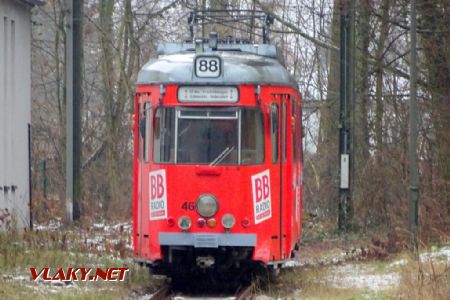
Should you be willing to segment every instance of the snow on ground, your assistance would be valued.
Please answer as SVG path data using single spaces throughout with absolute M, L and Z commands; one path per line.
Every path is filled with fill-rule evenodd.
M 102 221 L 94 223 L 87 229 L 81 228 L 75 231 L 69 230 L 65 231 L 68 233 L 72 233 L 71 235 L 74 239 L 67 242 L 77 246 L 84 246 L 90 250 L 98 254 L 107 254 L 119 257 L 123 257 L 125 252 L 132 253 L 133 249 L 131 232 L 132 228 L 131 222 L 124 222 L 108 224 Z M 33 227 L 35 231 L 48 232 L 55 232 L 60 231 L 63 225 L 61 219 L 53 219 L 44 224 L 34 224 Z
M 3 274 L 2 276 L 2 280 L 7 281 L 13 281 L 18 282 L 29 281 L 30 279 L 30 277 L 29 276 L 21 275 L 17 275 Z
M 116 223 L 108 224 L 98 222 L 93 224 L 87 229 L 80 228 L 73 231 L 70 229 L 64 231 L 67 235 L 63 236 L 71 236 L 65 242 L 68 248 L 73 246 L 81 252 L 68 251 L 68 255 L 72 256 L 83 255 L 94 260 L 98 258 L 107 258 L 113 261 L 117 261 L 125 263 L 132 263 L 132 238 L 131 231 L 132 227 L 131 223 Z M 63 289 L 69 289 L 84 290 L 94 288 L 90 285 L 82 284 L 80 285 L 75 282 L 70 281 L 66 282 L 61 281 L 51 282 L 46 282 L 40 279 L 36 281 L 32 280 L 30 274 L 18 274 L 24 272 L 17 272 L 17 274 L 4 274 L 0 269 L 0 281 L 7 282 L 15 282 L 35 290 L 44 291 L 50 293 L 56 293 Z M 32 228 L 36 231 L 54 233 L 59 231 L 63 231 L 63 224 L 60 219 L 53 219 L 44 224 L 34 224 Z M 98 261 L 94 267 L 104 267 Z M 25 253 L 30 252 L 26 249 Z
M 426 262 L 431 260 L 436 261 L 442 261 L 450 263 L 450 246 L 445 246 L 441 248 L 432 248 L 432 252 L 426 252 L 419 255 L 420 259 L 422 262 Z
M 407 264 L 409 262 L 405 259 L 399 259 L 401 260 L 397 260 L 393 262 L 388 265 L 388 268 L 395 268 L 403 266 Z
M 420 260 L 422 263 L 426 263 L 431 261 L 439 263 L 439 262 L 444 263 L 450 263 L 450 246 L 444 246 L 440 248 L 434 247 L 433 247 L 430 252 L 423 252 L 423 253 L 419 255 Z M 394 261 L 388 265 L 388 268 L 395 268 L 403 266 L 407 264 L 409 260 L 405 259 L 400 259 L 395 261 Z
M 287 260 L 287 261 L 283 263 L 282 268 L 285 268 L 300 267 L 304 265 L 299 261 L 297 260 Z
M 362 258 L 362 249 L 356 248 L 350 251 L 337 251 L 330 255 L 323 255 L 308 257 L 303 257 L 300 253 L 300 257 L 292 260 L 286 261 L 283 267 L 317 267 L 322 266 L 327 268 L 326 275 L 318 281 L 335 288 L 344 289 L 360 289 L 375 292 L 391 289 L 396 287 L 400 281 L 400 276 L 398 268 L 407 264 L 408 260 L 403 258 L 394 261 L 387 265 L 384 271 L 376 270 L 374 266 L 363 262 L 359 263 L 354 262 Z M 106 224 L 105 222 L 98 222 L 92 224 L 89 229 L 79 235 L 80 243 L 84 243 L 89 249 L 94 250 L 95 254 L 88 253 L 93 256 L 108 254 L 109 257 L 119 259 L 119 246 L 130 253 L 132 252 L 132 244 L 131 233 L 132 227 L 131 223 Z M 450 245 L 439 248 L 435 247 L 430 250 L 419 255 L 422 262 L 434 261 L 432 262 L 450 263 Z M 13 275 L 3 275 L 3 281 L 10 281 L 21 282 L 36 287 L 36 283 L 32 284 L 27 276 Z M 45 225 L 35 225 L 35 229 L 40 230 L 54 231 L 59 229 L 62 225 L 60 220 L 54 220 Z M 49 293 L 54 293 L 54 289 L 69 288 L 78 288 L 76 284 L 64 284 L 60 286 L 46 285 Z M 43 283 L 37 283 L 38 286 Z
M 55 218 L 57 219 L 50 219 L 48 223 L 46 224 L 33 224 L 33 230 L 40 231 L 54 231 L 58 229 L 62 226 L 62 223 L 60 218 Z
M 385 270 L 381 272 L 376 270 L 373 266 L 361 263 L 357 264 L 352 263 L 348 263 L 341 265 L 333 266 L 328 269 L 328 275 L 326 275 L 324 281 L 336 288 L 350 289 L 354 288 L 368 290 L 376 292 L 396 287 L 400 281 L 400 274 L 396 271 L 391 270 L 405 265 L 409 262 L 405 259 L 399 259 L 389 264 Z M 432 249 L 432 251 L 420 254 L 420 261 L 425 262 L 432 260 L 435 262 L 442 262 L 446 263 L 450 262 L 450 246 L 443 246 L 445 247 Z
M 3 274 L 1 277 L 2 281 L 9 282 L 16 282 L 31 289 L 39 292 L 56 293 L 63 289 L 78 289 L 79 287 L 76 282 L 70 281 L 65 282 L 61 281 L 57 281 L 49 282 L 39 279 L 35 281 L 32 280 L 30 275 L 19 275 Z
M 362 264 L 355 264 L 348 264 L 339 266 L 335 266 L 329 269 L 330 274 L 325 277 L 325 281 L 336 288 L 349 289 L 362 289 L 376 292 L 396 287 L 400 281 L 400 275 L 395 272 L 391 272 L 380 274 L 376 273 L 373 267 Z
M 105 226 L 105 224 L 103 223 L 93 223 L 91 227 L 96 230 L 103 230 Z
M 106 251 L 107 245 L 118 246 L 123 246 L 124 249 L 131 252 L 133 248 L 131 236 L 132 224 L 128 223 L 107 224 L 103 223 L 96 223 L 92 224 L 90 232 L 95 234 L 92 238 L 86 239 L 87 243 L 97 248 L 97 251 L 102 252 Z

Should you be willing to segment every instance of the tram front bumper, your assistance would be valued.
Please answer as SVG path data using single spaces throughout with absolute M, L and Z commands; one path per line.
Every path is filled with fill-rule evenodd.
M 169 233 L 159 232 L 159 242 L 161 246 L 192 246 L 195 248 L 216 248 L 225 246 L 226 247 L 255 247 L 256 245 L 257 238 L 256 234 L 242 234 L 220 233 Z

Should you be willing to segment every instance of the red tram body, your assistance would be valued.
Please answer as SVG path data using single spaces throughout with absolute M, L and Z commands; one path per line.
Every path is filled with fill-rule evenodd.
M 229 40 L 224 42 L 202 40 L 195 43 L 164 43 L 158 49 L 159 59 L 152 60 L 140 70 L 136 90 L 134 136 L 134 173 L 133 200 L 134 210 L 133 235 L 136 260 L 160 272 L 170 273 L 179 268 L 224 268 L 241 267 L 257 263 L 276 268 L 292 257 L 301 237 L 302 187 L 302 147 L 301 96 L 294 81 L 277 58 L 277 50 L 273 45 L 237 43 Z

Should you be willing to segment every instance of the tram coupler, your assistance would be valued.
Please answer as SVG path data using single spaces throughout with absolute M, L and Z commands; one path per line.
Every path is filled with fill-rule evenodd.
M 211 256 L 200 256 L 196 258 L 196 262 L 197 266 L 201 268 L 202 269 L 206 269 L 212 267 L 215 263 L 215 258 Z

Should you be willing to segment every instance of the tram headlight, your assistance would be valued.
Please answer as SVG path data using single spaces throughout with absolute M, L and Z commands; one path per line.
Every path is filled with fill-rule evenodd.
M 191 219 L 187 216 L 183 216 L 178 219 L 178 224 L 179 228 L 183 230 L 183 231 L 187 231 L 192 225 L 192 223 Z
M 218 202 L 214 195 L 208 194 L 202 194 L 198 199 L 196 205 L 197 211 L 201 216 L 206 217 L 211 217 L 216 214 L 216 213 L 218 209 Z
M 231 214 L 224 214 L 221 221 L 222 222 L 222 226 L 226 229 L 228 229 L 232 228 L 235 224 L 236 221 L 235 220 L 234 216 Z

